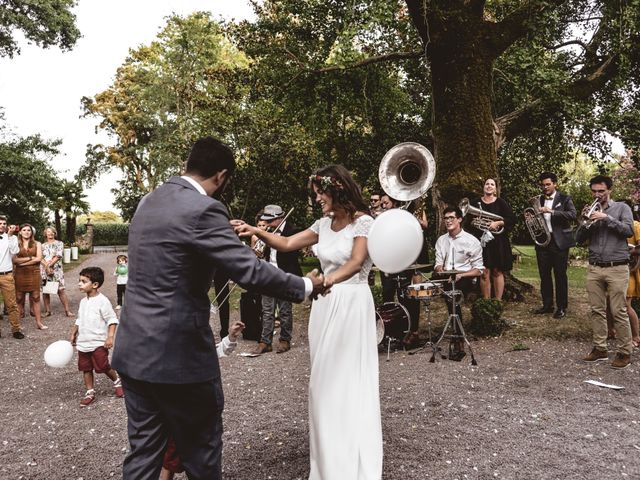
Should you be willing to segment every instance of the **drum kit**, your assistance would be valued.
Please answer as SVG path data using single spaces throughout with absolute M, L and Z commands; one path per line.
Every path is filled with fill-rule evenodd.
M 455 288 L 455 279 L 457 274 L 462 272 L 452 270 L 439 272 L 438 276 L 448 278 L 438 279 L 425 279 L 422 273 L 416 272 L 408 285 L 405 277 L 399 274 L 396 278 L 398 285 L 402 289 L 404 297 L 421 302 L 425 310 L 427 320 L 429 340 L 420 348 L 408 353 L 412 355 L 429 348 L 432 353 L 430 362 L 435 363 L 436 353 L 440 353 L 441 358 L 445 359 L 440 346 L 445 337 L 450 339 L 450 348 L 455 343 L 463 342 L 468 346 L 473 366 L 477 365 L 471 345 L 466 336 L 460 317 L 457 312 L 463 299 L 463 292 Z M 408 311 L 402 304 L 394 302 L 387 302 L 376 309 L 376 325 L 377 339 L 379 346 L 386 340 L 387 361 L 389 361 L 392 342 L 400 342 L 409 331 L 410 327 L 410 319 Z M 432 342 L 432 328 L 430 304 L 438 298 L 445 298 L 452 306 L 452 310 L 448 317 L 443 330 L 436 342 Z M 418 266 L 413 264 L 410 269 Z M 451 350 L 448 358 L 452 357 Z M 418 267 L 425 267 L 428 265 L 421 265 Z

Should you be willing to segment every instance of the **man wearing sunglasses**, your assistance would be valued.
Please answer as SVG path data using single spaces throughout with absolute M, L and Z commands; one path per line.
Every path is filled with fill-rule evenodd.
M 565 317 L 568 304 L 568 284 L 567 271 L 569 255 L 569 250 L 574 244 L 571 222 L 576 221 L 576 209 L 570 196 L 563 194 L 557 190 L 557 177 L 555 173 L 549 172 L 543 172 L 538 178 L 542 194 L 540 198 L 540 209 L 551 235 L 551 242 L 545 247 L 535 245 L 536 255 L 541 284 L 542 307 L 534 311 L 535 314 L 542 314 L 553 313 L 553 318 L 560 319 Z M 556 309 L 554 313 L 554 285 L 552 280 L 552 271 L 555 282 L 555 297 Z
M 382 212 L 381 201 L 381 194 L 375 190 L 370 197 L 370 212 L 372 217 L 374 218 Z
M 583 360 L 588 363 L 593 363 L 608 360 L 607 343 L 607 300 L 613 317 L 616 334 L 616 354 L 611 364 L 612 368 L 621 369 L 625 368 L 631 363 L 632 341 L 629 319 L 627 312 L 625 299 L 629 278 L 629 251 L 626 238 L 633 235 L 633 217 L 631 209 L 626 203 L 611 201 L 612 178 L 598 174 L 589 181 L 593 199 L 599 200 L 600 210 L 592 213 L 589 219 L 593 222 L 588 226 L 583 226 L 577 230 L 576 239 L 579 244 L 589 241 L 589 262 L 586 285 L 590 307 L 590 315 L 593 333 L 593 349 Z

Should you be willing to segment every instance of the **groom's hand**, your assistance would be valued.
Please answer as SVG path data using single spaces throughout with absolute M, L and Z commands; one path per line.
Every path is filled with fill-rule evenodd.
M 318 269 L 314 269 L 306 275 L 310 279 L 312 283 L 313 289 L 310 296 L 313 300 L 317 299 L 318 295 L 328 293 L 328 288 L 326 288 L 324 282 L 324 278 L 322 274 L 318 274 Z

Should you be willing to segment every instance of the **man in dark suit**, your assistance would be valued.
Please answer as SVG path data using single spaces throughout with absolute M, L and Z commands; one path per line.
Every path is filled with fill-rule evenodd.
M 213 137 L 205 137 L 195 143 L 189 155 L 184 176 L 171 178 L 141 201 L 129 229 L 129 277 L 127 302 L 123 308 L 112 364 L 121 375 L 128 417 L 128 431 L 131 450 L 124 461 L 123 478 L 127 480 L 158 480 L 169 434 L 173 437 L 189 479 L 221 479 L 223 393 L 214 338 L 209 321 L 210 306 L 208 293 L 214 273 L 219 269 L 242 286 L 258 292 L 300 302 L 307 296 L 321 291 L 322 279 L 316 275 L 304 279 L 286 273 L 258 259 L 234 234 L 226 208 L 211 196 L 221 193 L 236 166 L 231 150 Z
M 261 338 L 253 353 L 260 354 L 272 351 L 272 343 L 275 326 L 275 314 L 277 308 L 280 321 L 280 329 L 279 342 L 276 353 L 283 353 L 289 350 L 291 346 L 293 323 L 292 303 L 284 299 L 278 299 L 264 294 L 261 299 L 262 305 L 262 331 Z M 284 221 L 284 210 L 278 205 L 266 205 L 259 219 L 267 222 L 267 227 L 271 232 L 276 232 L 285 237 L 288 237 L 298 232 L 289 221 Z M 298 261 L 299 251 L 285 252 L 278 252 L 267 246 L 264 250 L 264 259 L 276 267 L 288 273 L 299 276 L 303 275 Z
M 568 286 L 567 271 L 570 246 L 575 245 L 571 224 L 576 218 L 576 209 L 570 196 L 560 193 L 557 189 L 557 176 L 550 172 L 545 172 L 539 175 L 539 182 L 543 193 L 540 197 L 541 212 L 551 233 L 551 241 L 546 247 L 536 246 L 536 252 L 538 268 L 541 280 L 542 307 L 533 312 L 537 314 L 553 313 L 553 317 L 557 319 L 565 317 L 568 304 Z M 551 275 L 552 271 L 555 281 L 555 297 L 556 309 L 554 313 L 554 299 L 552 279 Z

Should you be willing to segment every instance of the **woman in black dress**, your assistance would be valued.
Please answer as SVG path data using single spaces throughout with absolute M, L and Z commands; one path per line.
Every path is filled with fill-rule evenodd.
M 505 220 L 491 221 L 489 228 L 494 238 L 486 243 L 483 248 L 483 262 L 485 268 L 480 281 L 481 291 L 484 298 L 491 298 L 491 286 L 493 282 L 494 297 L 501 300 L 504 292 L 504 273 L 512 270 L 512 252 L 508 235 L 515 223 L 515 216 L 511 208 L 506 201 L 498 197 L 497 184 L 495 179 L 490 178 L 485 181 L 483 189 L 483 195 L 477 202 L 470 204 L 474 207 L 480 208 L 485 211 L 501 216 Z M 471 232 L 480 239 L 485 232 L 472 228 Z M 504 231 L 499 234 L 494 233 L 504 227 Z

